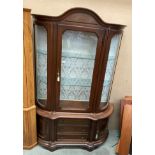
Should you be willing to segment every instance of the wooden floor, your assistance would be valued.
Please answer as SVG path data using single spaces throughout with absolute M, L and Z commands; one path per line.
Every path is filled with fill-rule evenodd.
M 91 152 L 85 151 L 87 150 L 77 149 L 60 149 L 53 152 L 51 152 L 45 149 L 38 145 L 32 149 L 30 150 L 24 150 L 24 151 L 23 155 L 115 155 L 115 147 L 116 147 L 115 145 L 118 141 L 118 131 L 116 130 L 111 130 L 109 134 L 109 136 L 106 142 L 101 146 L 97 149 Z

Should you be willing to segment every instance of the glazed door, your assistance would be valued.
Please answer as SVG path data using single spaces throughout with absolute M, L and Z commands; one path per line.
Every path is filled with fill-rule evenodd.
M 97 76 L 98 72 L 98 62 L 95 60 L 98 60 L 100 55 L 101 44 L 104 32 L 98 29 L 92 28 L 88 28 L 84 27 L 82 28 L 70 26 L 58 25 L 58 42 L 57 77 L 57 111 L 71 111 L 88 112 L 92 111 L 94 98 L 95 88 L 96 88 L 95 84 L 95 80 Z
M 116 65 L 117 61 L 118 53 L 120 46 L 120 44 L 122 36 L 122 31 L 115 32 L 111 31 L 108 36 L 106 42 L 107 40 L 107 42 L 105 50 L 106 51 L 101 53 L 105 53 L 102 60 L 103 64 L 101 67 L 101 70 L 99 71 L 101 76 L 100 75 L 98 94 L 98 99 L 99 103 L 97 103 L 97 112 L 99 111 L 103 111 L 108 105 L 108 103 L 110 99 L 110 95 L 113 81 L 115 70 Z
M 54 80 L 51 80 L 51 74 L 49 73 L 53 72 L 53 68 L 51 67 L 53 63 L 52 59 L 53 59 L 51 47 L 52 47 L 51 43 L 52 37 L 51 28 L 51 24 L 47 22 L 46 23 L 42 22 L 38 21 L 40 22 L 34 22 L 34 36 L 35 60 L 35 78 L 36 96 L 36 100 L 37 106 L 47 110 L 51 110 L 52 104 L 50 103 L 53 103 L 51 99 L 51 91 L 52 93 L 54 92 L 53 89 L 54 88 L 52 82 L 54 82 Z
M 47 52 L 48 47 L 47 44 L 47 30 L 45 26 L 41 24 L 36 24 L 34 25 L 35 43 L 35 64 L 36 70 L 35 74 L 36 84 L 36 97 L 37 103 L 40 107 L 45 108 L 47 107 Z

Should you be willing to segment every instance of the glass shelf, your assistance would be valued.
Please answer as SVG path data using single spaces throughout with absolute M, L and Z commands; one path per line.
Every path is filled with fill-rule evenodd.
M 62 57 L 71 58 L 85 59 L 94 60 L 94 56 L 92 53 L 92 55 L 85 52 L 82 53 L 82 51 L 75 51 L 69 50 L 71 51 L 67 50 L 63 50 L 62 55 Z
M 47 55 L 47 51 L 46 51 L 42 49 L 36 49 L 37 53 L 40 54 Z
M 37 77 L 39 80 L 40 81 L 45 84 L 47 84 L 47 79 L 46 81 L 47 77 L 47 76 L 42 75 L 44 76 L 39 75 L 41 76 L 37 76 Z
M 61 73 L 62 78 L 63 77 L 85 79 L 90 79 L 90 77 L 92 77 L 94 65 L 94 60 L 90 60 L 74 58 L 69 58 L 65 57 L 67 58 L 62 57 Z
M 66 86 L 70 85 L 73 86 L 80 86 L 85 87 L 83 86 L 87 87 L 91 87 L 91 79 L 84 79 L 80 78 L 82 79 L 74 78 L 68 78 L 62 77 L 61 80 L 61 85 Z
M 61 100 L 65 100 L 78 101 L 88 101 L 88 97 L 90 94 L 91 87 L 78 86 L 74 86 L 70 85 L 66 86 L 61 85 L 61 92 L 60 96 Z

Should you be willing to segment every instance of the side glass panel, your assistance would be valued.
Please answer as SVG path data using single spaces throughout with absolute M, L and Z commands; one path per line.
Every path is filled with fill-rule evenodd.
M 45 104 L 47 99 L 47 32 L 45 28 L 43 26 L 35 25 L 35 42 L 36 58 L 36 97 L 40 103 Z
M 98 39 L 95 33 L 85 32 L 67 30 L 63 33 L 62 40 L 62 48 L 61 69 L 61 74 L 60 95 L 60 104 L 61 108 L 67 109 L 68 107 L 71 108 L 76 109 L 81 108 L 83 109 L 88 108 L 89 104 L 89 100 L 91 88 L 94 65 L 94 64 L 96 53 L 97 43 Z
M 118 35 L 113 36 L 113 38 L 112 38 L 109 52 L 107 64 L 105 76 L 103 86 L 101 100 L 100 106 L 102 107 L 105 106 L 105 105 L 108 101 L 109 100 L 109 96 L 112 84 L 112 79 L 113 81 L 114 74 L 117 58 L 119 48 L 120 44 L 121 36 L 120 34 Z

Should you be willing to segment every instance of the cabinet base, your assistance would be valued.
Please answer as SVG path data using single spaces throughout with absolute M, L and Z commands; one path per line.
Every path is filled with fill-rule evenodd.
M 105 142 L 108 136 L 109 132 L 108 129 L 107 131 L 104 136 L 104 138 L 103 136 L 100 140 L 89 142 L 90 141 L 80 142 L 69 142 L 65 141 L 67 142 L 62 141 L 64 142 L 60 142 L 56 141 L 56 142 L 45 141 L 39 138 L 38 139 L 38 144 L 47 149 L 50 151 L 54 151 L 58 149 L 67 148 L 80 148 L 88 151 L 92 151 L 97 148 Z

